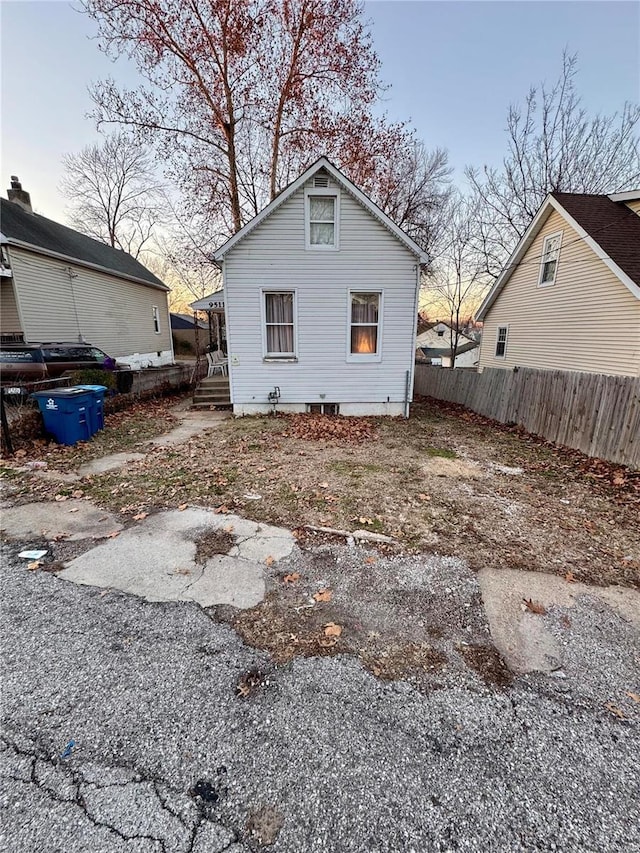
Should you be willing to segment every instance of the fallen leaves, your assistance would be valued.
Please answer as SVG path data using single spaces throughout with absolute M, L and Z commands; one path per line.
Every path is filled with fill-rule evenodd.
M 133 520 L 137 521 L 141 521 L 147 517 L 149 513 L 147 512 L 140 512 L 133 516 Z
M 314 600 L 319 603 L 323 602 L 327 602 L 331 601 L 333 593 L 330 589 L 323 589 L 316 592 L 313 596 Z
M 268 567 L 272 566 L 275 561 L 274 557 L 270 555 L 269 554 L 264 561 L 265 565 Z
M 291 584 L 296 582 L 300 579 L 301 575 L 299 572 L 295 572 L 284 575 L 283 582 L 287 584 Z
M 252 669 L 241 676 L 236 685 L 235 691 L 238 698 L 247 698 L 254 694 L 264 682 L 265 678 L 263 674 L 258 669 Z
M 564 577 L 565 581 L 569 583 L 575 583 L 576 581 L 574 574 L 570 571 L 567 571 Z
M 626 695 L 630 698 L 636 703 L 640 703 L 640 695 L 636 693 L 630 691 L 626 691 Z
M 30 571 L 34 571 L 38 569 L 42 566 L 42 562 L 40 561 L 34 561 L 29 563 L 28 562 L 27 569 Z
M 69 499 L 68 495 L 58 494 L 57 493 L 53 499 L 57 502 L 63 502 L 68 500 Z
M 626 717 L 622 710 L 615 705 L 611 702 L 607 702 L 603 705 L 609 712 L 620 719 L 626 719 Z
M 188 504 L 187 503 L 183 503 L 178 506 L 178 510 L 182 512 L 186 510 L 188 508 Z
M 339 625 L 331 622 L 324 626 L 324 633 L 326 637 L 333 637 L 337 638 L 341 636 L 342 632 L 342 627 Z
M 314 441 L 320 440 L 354 444 L 370 441 L 376 437 L 378 428 L 373 419 L 354 417 L 343 417 L 318 414 L 306 413 L 283 416 L 288 419 L 288 428 L 284 431 L 283 435 Z M 304 455 L 304 451 L 299 451 L 299 455 Z
M 537 615 L 546 615 L 547 611 L 545 607 L 540 602 L 534 601 L 530 598 L 530 599 L 523 598 L 523 602 L 526 610 Z

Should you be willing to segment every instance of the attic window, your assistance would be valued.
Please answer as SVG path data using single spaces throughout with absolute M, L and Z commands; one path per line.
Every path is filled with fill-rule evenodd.
M 339 246 L 339 195 L 336 189 L 313 188 L 305 193 L 305 220 L 306 248 L 313 250 L 337 250 Z
M 314 179 L 314 187 L 319 188 L 328 188 L 329 182 L 328 176 L 325 174 L 317 174 Z
M 548 286 L 554 284 L 556 276 L 560 249 L 562 238 L 562 232 L 558 232 L 548 236 L 544 239 L 539 280 L 539 286 Z

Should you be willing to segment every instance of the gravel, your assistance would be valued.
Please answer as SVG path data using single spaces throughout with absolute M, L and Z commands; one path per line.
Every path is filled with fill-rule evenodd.
M 245 646 L 229 626 L 217 623 L 194 603 L 150 603 L 122 593 L 72 585 L 51 574 L 27 571 L 9 550 L 1 568 L 3 657 L 2 850 L 28 853 L 117 853 L 200 853 L 241 853 L 260 848 L 247 823 L 258 814 L 274 813 L 283 824 L 270 848 L 275 853 L 363 853 L 443 851 L 640 851 L 639 725 L 627 693 L 638 691 L 638 635 L 606 606 L 581 600 L 571 609 L 569 629 L 562 608 L 550 612 L 548 621 L 566 650 L 564 677 L 522 676 L 505 689 L 493 688 L 473 678 L 448 679 L 443 687 L 420 693 L 405 682 L 379 682 L 352 656 L 298 659 L 276 668 L 265 653 Z M 234 693 L 239 677 L 253 668 L 269 673 L 261 687 L 245 700 Z M 408 588 L 424 579 L 413 561 L 404 576 Z M 605 708 L 603 702 L 623 703 L 624 720 Z M 59 758 L 71 738 L 77 742 L 68 759 Z M 206 801 L 196 790 L 215 792 Z M 484 629 L 474 613 L 474 631 Z

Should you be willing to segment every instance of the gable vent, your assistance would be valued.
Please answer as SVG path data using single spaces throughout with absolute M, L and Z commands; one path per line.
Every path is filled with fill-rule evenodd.
M 314 177 L 314 187 L 319 188 L 327 188 L 329 184 L 329 180 L 327 175 L 320 174 Z

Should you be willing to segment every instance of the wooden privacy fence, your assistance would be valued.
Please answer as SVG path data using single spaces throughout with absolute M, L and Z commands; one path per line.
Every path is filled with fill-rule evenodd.
M 416 393 L 460 404 L 480 414 L 504 423 L 516 423 L 528 431 L 552 441 L 610 461 L 640 468 L 640 378 L 526 368 L 514 370 L 487 368 L 481 373 L 457 369 L 453 370 L 416 363 L 414 389 Z

